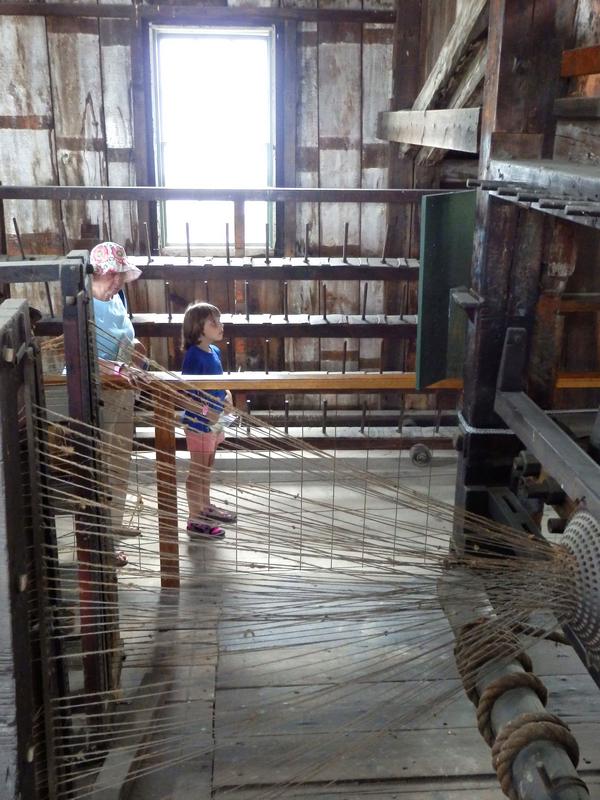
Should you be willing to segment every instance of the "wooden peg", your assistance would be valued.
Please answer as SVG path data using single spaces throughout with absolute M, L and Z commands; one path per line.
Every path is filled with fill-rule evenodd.
M 144 222 L 145 236 L 147 252 L 147 257 L 148 259 L 147 264 L 152 263 L 151 248 L 150 238 L 148 224 L 147 222 Z
M 23 245 L 19 228 L 17 221 L 14 216 L 12 219 L 14 229 L 22 260 L 26 260 L 26 257 Z
M 171 300 L 170 291 L 170 283 L 167 281 L 165 281 L 165 302 L 167 310 L 168 320 L 169 324 L 172 320 Z
M 344 238 L 342 255 L 342 259 L 346 264 L 348 260 L 347 255 L 348 240 L 349 230 L 349 222 L 345 222 L 344 229 Z
M 269 223 L 266 223 L 265 228 L 265 263 L 270 265 L 269 244 L 269 233 L 270 229 L 269 227 Z
M 308 264 L 309 262 L 309 255 L 308 257 L 309 249 L 309 230 L 310 226 L 307 222 L 305 226 L 304 250 L 304 262 Z

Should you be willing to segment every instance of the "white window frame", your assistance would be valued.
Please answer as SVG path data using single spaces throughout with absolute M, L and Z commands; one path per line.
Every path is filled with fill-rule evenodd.
M 259 27 L 251 26 L 246 27 L 195 25 L 186 26 L 150 23 L 149 28 L 150 46 L 154 165 L 157 186 L 165 186 L 163 155 L 164 140 L 161 129 L 161 90 L 159 78 L 159 44 L 162 36 L 199 36 L 252 37 L 261 36 L 267 39 L 269 48 L 269 61 L 270 132 L 267 187 L 275 187 L 276 175 L 276 131 L 277 127 L 276 108 L 276 26 Z M 166 201 L 159 201 L 157 220 L 160 252 L 166 255 L 181 255 L 187 252 L 187 243 L 167 243 Z M 200 256 L 225 254 L 225 245 L 220 243 L 195 243 L 191 242 L 191 253 Z M 267 202 L 267 221 L 269 225 L 269 246 L 272 252 L 275 241 L 275 203 Z M 246 254 L 255 254 L 265 252 L 265 240 L 258 242 L 246 242 L 245 247 Z M 231 254 L 234 250 L 234 229 L 230 224 L 229 238 Z M 243 120 L 233 120 L 233 124 L 243 124 Z M 210 185 L 196 187 L 210 189 Z

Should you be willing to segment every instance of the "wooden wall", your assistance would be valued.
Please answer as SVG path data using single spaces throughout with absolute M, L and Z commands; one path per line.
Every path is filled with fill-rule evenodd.
M 561 369 L 568 371 L 597 371 L 600 364 L 600 315 L 591 312 L 563 315 L 563 338 L 561 360 Z M 600 164 L 600 119 L 557 119 L 553 158 L 596 167 Z M 600 293 L 600 232 L 576 226 L 577 257 L 575 270 L 566 287 L 566 293 Z M 575 48 L 600 44 L 600 0 L 579 0 L 562 11 L 572 16 L 573 31 L 571 46 Z M 600 92 L 600 75 L 590 75 L 564 81 L 564 96 L 598 96 Z M 591 390 L 557 392 L 556 401 L 562 407 L 595 407 L 598 403 L 598 392 Z
M 0 16 L 0 79 L 7 90 L 0 97 L 0 181 L 13 184 L 133 185 L 144 178 L 139 156 L 152 132 L 146 130 L 139 101 L 143 78 L 134 27 L 127 20 L 66 17 Z M 376 138 L 377 113 L 390 108 L 393 26 L 367 23 L 300 22 L 297 29 L 295 182 L 297 186 L 375 188 L 388 185 L 388 145 Z M 105 237 L 124 243 L 129 253 L 137 251 L 141 237 L 136 204 L 123 202 L 54 202 L 6 201 L 2 210 L 9 253 L 18 252 L 11 218 L 17 218 L 27 254 L 62 252 L 67 246 L 89 248 Z M 373 255 L 381 252 L 385 230 L 385 207 L 379 206 L 298 204 L 292 248 L 303 251 L 305 224 L 310 224 L 311 254 L 334 255 L 340 254 L 345 222 L 349 223 L 349 254 Z M 292 369 L 337 368 L 341 342 L 299 340 L 286 343 L 285 366 Z M 215 3 L 209 0 L 194 5 L 275 6 L 394 10 L 395 0 L 235 0 Z M 335 282 L 327 286 L 329 312 L 358 312 L 362 290 L 357 282 Z M 138 282 L 130 288 L 134 310 L 164 311 L 164 289 L 155 282 Z M 289 284 L 289 312 L 317 311 L 319 291 L 314 282 Z M 348 367 L 371 365 L 379 349 L 379 342 L 350 343 Z M 280 312 L 279 306 L 271 308 L 274 293 L 266 286 L 252 286 L 253 311 Z M 383 310 L 383 289 L 378 283 L 369 286 L 368 312 Z M 176 286 L 182 300 L 194 300 L 195 288 Z M 42 291 L 32 297 L 44 309 Z M 272 350 L 281 367 L 283 355 Z

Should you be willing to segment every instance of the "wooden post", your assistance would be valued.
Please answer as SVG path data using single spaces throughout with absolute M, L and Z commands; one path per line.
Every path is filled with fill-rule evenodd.
M 153 395 L 156 455 L 156 470 L 161 584 L 161 588 L 180 588 L 179 565 L 177 491 L 176 468 L 175 413 L 173 400 L 159 389 Z

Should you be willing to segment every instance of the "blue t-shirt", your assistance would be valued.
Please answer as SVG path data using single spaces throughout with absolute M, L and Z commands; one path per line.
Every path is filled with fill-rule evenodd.
M 219 350 L 215 345 L 210 345 L 210 353 L 195 345 L 188 348 L 184 357 L 181 371 L 182 375 L 218 375 L 223 374 L 223 370 Z M 209 390 L 203 391 L 195 390 L 188 393 L 195 399 L 201 403 L 205 403 L 215 411 L 221 413 L 226 394 L 225 390 Z M 184 411 L 184 424 L 193 429 L 200 432 L 209 432 L 210 428 L 205 417 L 192 411 Z M 206 395 L 212 395 L 216 401 L 207 400 Z
M 126 307 L 118 293 L 111 299 L 107 301 L 100 301 L 93 297 L 93 305 L 96 328 L 97 353 L 100 358 L 114 361 L 118 360 L 119 348 L 123 342 L 132 343 L 135 337 L 134 328 L 128 316 Z

